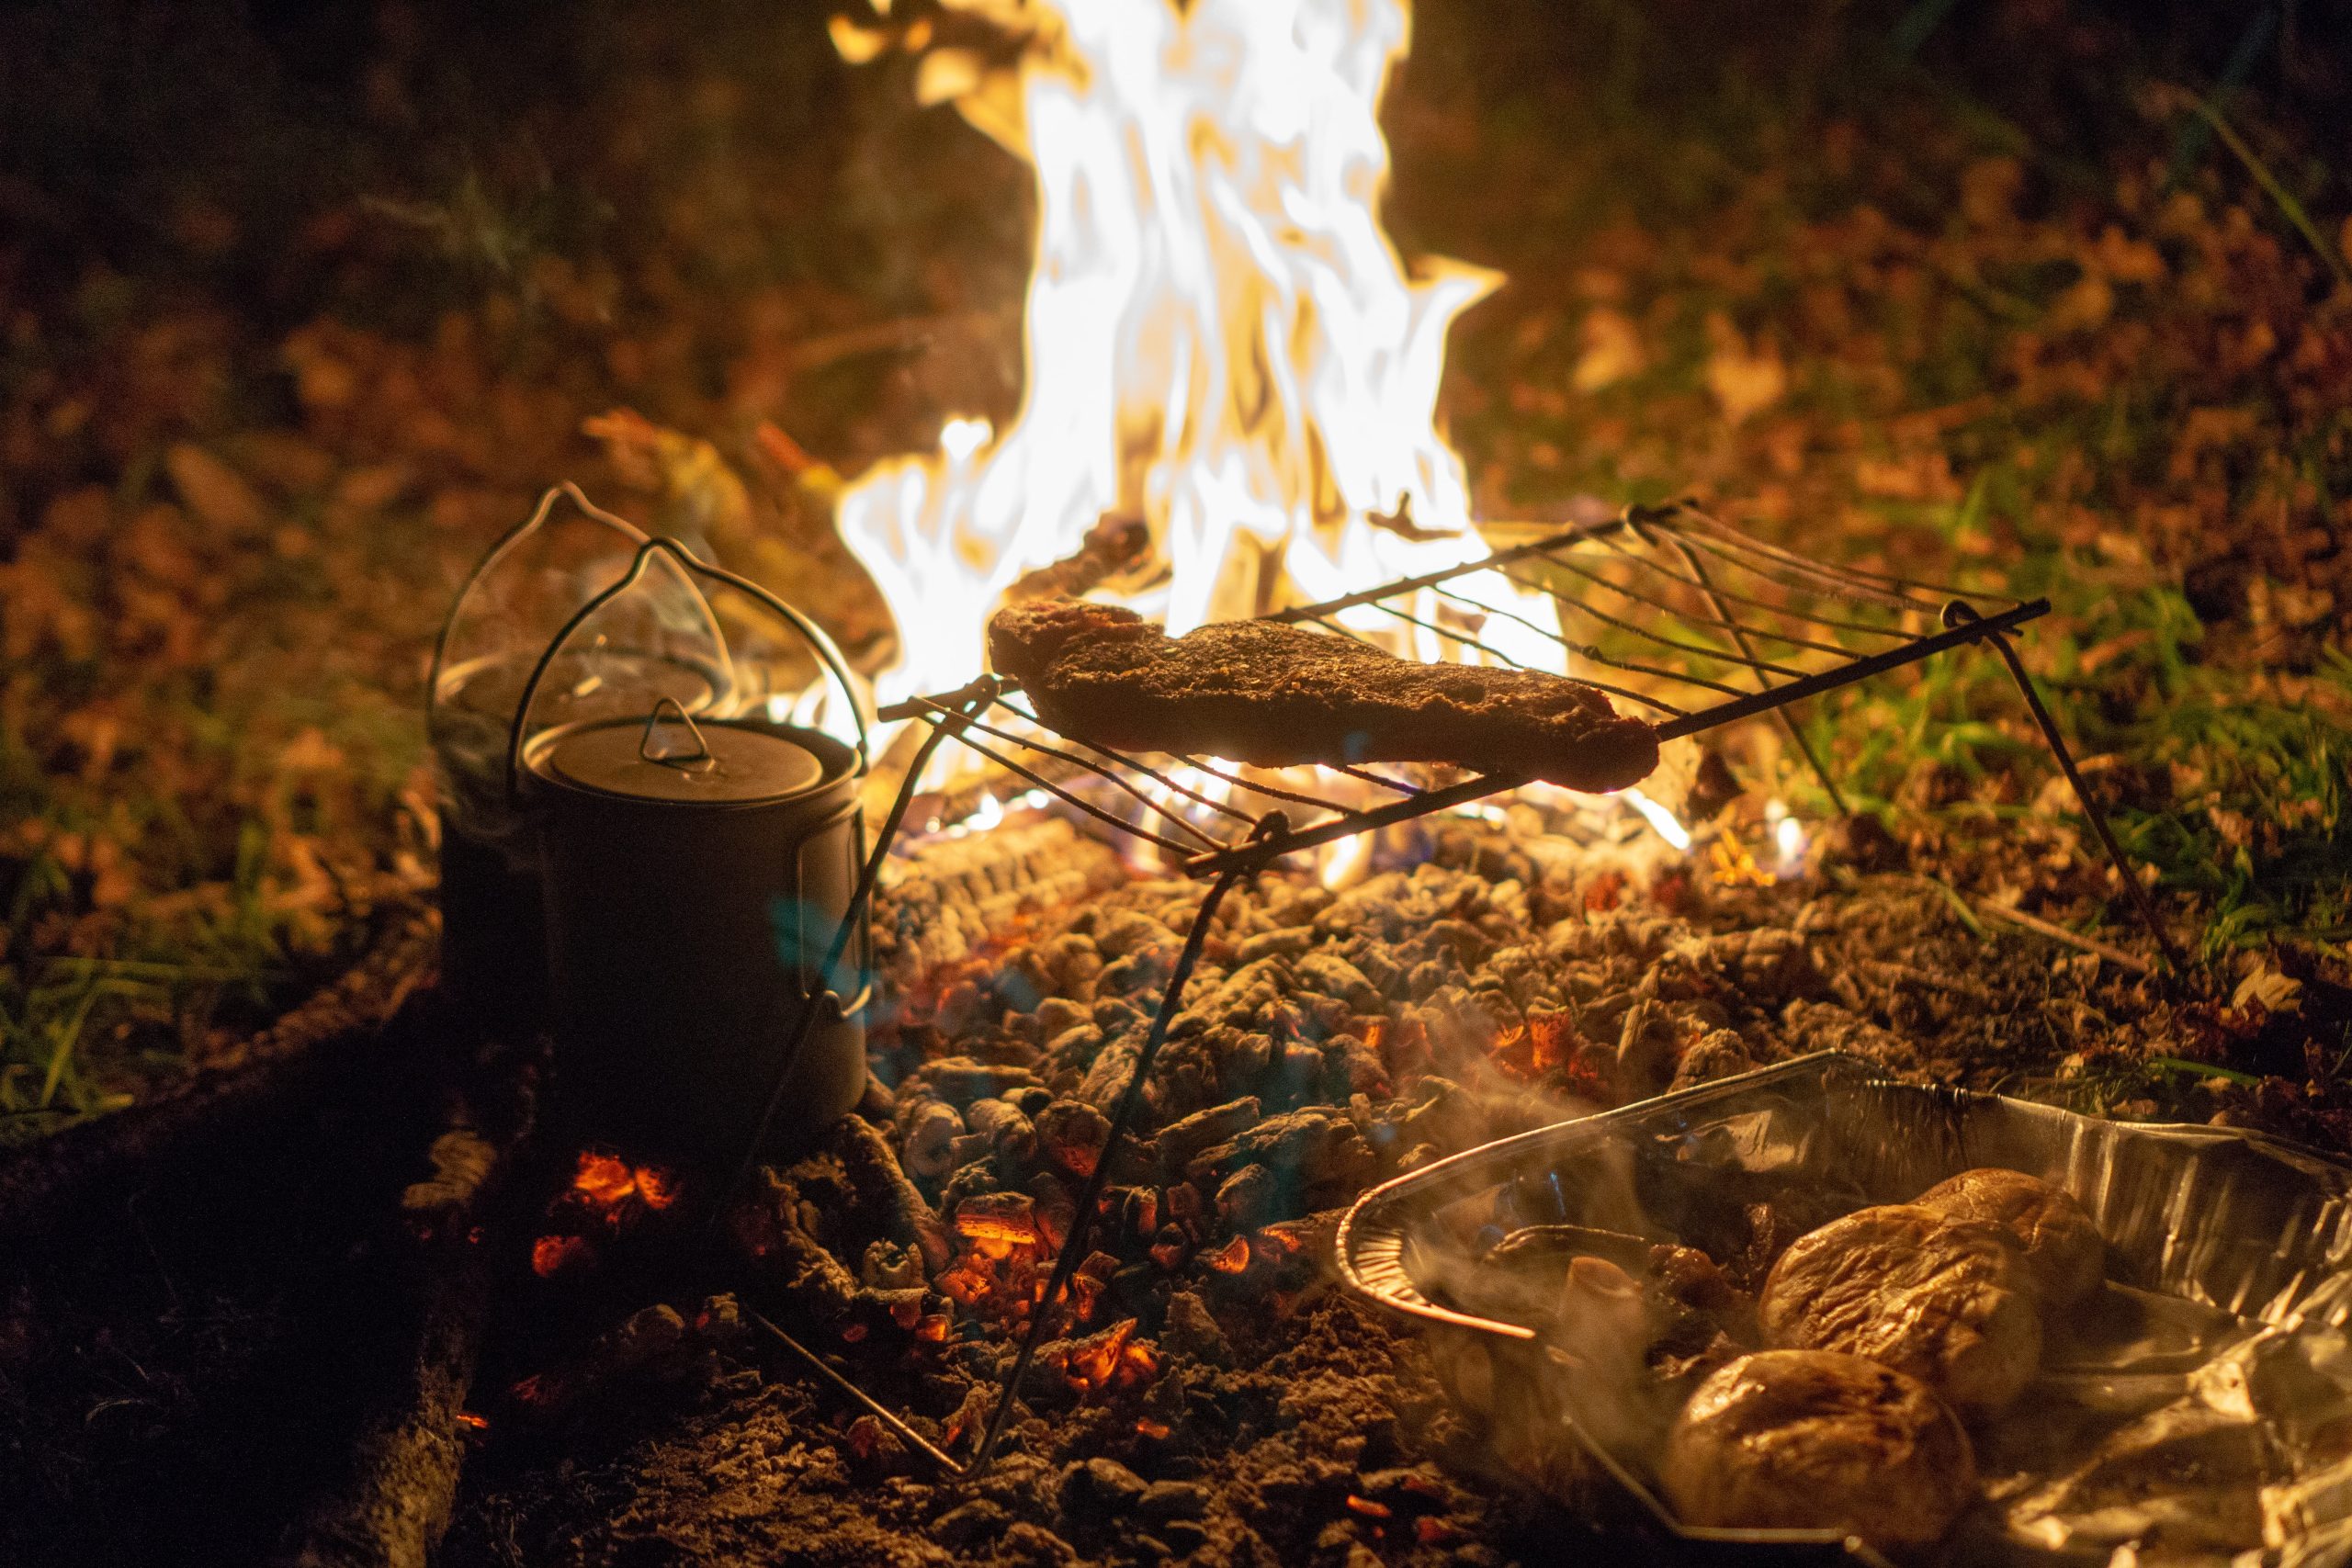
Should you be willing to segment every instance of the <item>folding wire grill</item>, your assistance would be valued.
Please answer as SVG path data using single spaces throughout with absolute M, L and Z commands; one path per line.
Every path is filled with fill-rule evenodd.
M 1847 803 L 1789 711 L 1792 705 L 1970 644 L 1988 644 L 2001 659 L 2154 938 L 2177 964 L 2171 941 L 2085 784 L 2061 731 L 2029 678 L 2010 635 L 2051 606 L 1813 560 L 1739 533 L 1684 502 L 1557 532 L 1447 568 L 1266 617 L 1393 647 L 1400 639 L 1425 659 L 1528 668 L 1530 652 L 1650 716 L 1660 739 L 1682 739 L 1769 714 L 1778 721 L 1842 815 Z M 954 1475 L 977 1475 L 994 1457 L 1033 1359 L 1060 1306 L 1146 1085 L 1222 900 L 1235 884 L 1292 853 L 1471 804 L 1531 784 L 1530 774 L 1491 773 L 1453 779 L 1351 765 L 1273 771 L 1233 768 L 1193 755 L 1148 760 L 1055 730 L 1020 701 L 1016 683 L 990 674 L 956 692 L 916 697 L 881 710 L 880 718 L 928 727 L 881 829 L 825 972 L 838 964 L 934 754 L 949 739 L 1115 832 L 1153 844 L 1209 886 L 1111 1119 L 1109 1141 L 1076 1201 L 1076 1216 L 976 1451 L 958 1462 L 773 1323 L 760 1322 L 829 1381 Z

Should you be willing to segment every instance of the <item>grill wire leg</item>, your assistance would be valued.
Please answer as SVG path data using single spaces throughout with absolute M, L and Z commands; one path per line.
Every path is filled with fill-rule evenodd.
M 1093 1169 L 1078 1196 L 1071 1228 L 1059 1251 L 1043 1299 L 1036 1305 L 1013 1367 L 1007 1377 L 978 1447 L 961 1472 L 965 1478 L 978 1478 L 990 1463 L 1004 1434 L 1021 1385 L 1069 1280 L 1080 1259 L 1100 1195 L 1140 1101 L 1148 1073 L 1180 1008 L 1185 987 L 1201 955 L 1213 919 L 1227 892 L 1257 866 L 1244 865 L 1224 871 L 1213 883 L 1194 919 L 1136 1062 L 1112 1118 L 1108 1138 Z M 1262 819 L 1253 837 L 1262 840 L 1280 836 L 1286 824 L 1280 810 Z
M 864 919 L 878 877 L 932 756 L 944 740 L 958 734 L 994 701 L 999 688 L 993 677 L 985 675 L 950 698 L 959 710 L 933 723 L 916 753 L 875 840 L 817 978 L 821 992 L 802 1010 L 785 1050 L 756 1129 L 734 1174 L 709 1213 L 708 1229 L 715 1234 L 749 1178 L 806 1042 L 813 1031 L 826 985 L 841 963 Z
M 2186 959 L 2169 932 L 2154 900 L 2114 837 L 2104 814 L 2079 771 L 2062 731 L 2041 698 L 2011 640 L 1996 630 L 1984 637 L 2001 657 L 2068 782 L 2114 870 L 2126 885 L 2139 915 L 2176 974 L 2187 974 Z M 1974 613 L 1957 604 L 1946 610 L 1947 619 L 1974 620 Z

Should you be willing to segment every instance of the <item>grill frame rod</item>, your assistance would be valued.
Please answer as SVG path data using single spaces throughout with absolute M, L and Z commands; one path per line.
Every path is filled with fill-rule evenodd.
M 1356 637 L 1337 616 L 1369 607 L 1509 665 L 1515 662 L 1478 638 L 1483 618 L 1445 626 L 1388 603 L 1425 592 L 1519 621 L 1589 664 L 1653 682 L 1647 693 L 1577 673 L 1614 696 L 1662 710 L 1660 739 L 1687 738 L 1760 716 L 1776 718 L 1842 816 L 1847 802 L 1788 711 L 1795 704 L 1972 644 L 1990 644 L 2008 671 L 2151 934 L 2177 970 L 2183 960 L 2145 887 L 2133 874 L 2011 640 L 2018 628 L 2049 613 L 2049 602 L 1989 595 L 1814 561 L 1736 532 L 1686 502 L 1631 507 L 1610 521 L 1557 531 L 1448 569 L 1264 617 Z M 1375 807 L 1354 807 L 1182 756 L 1174 761 L 1272 802 L 1256 814 L 1193 788 L 1143 760 L 1056 730 L 1013 702 L 1018 683 L 987 674 L 956 691 L 910 699 L 883 708 L 877 718 L 928 727 L 869 854 L 823 973 L 841 963 L 934 752 L 951 739 L 1117 832 L 1159 845 L 1186 874 L 1211 883 L 1112 1118 L 1107 1143 L 1076 1201 L 1075 1218 L 975 1452 L 960 1462 L 926 1440 L 916 1447 L 954 1479 L 977 1479 L 999 1452 L 1035 1352 L 1057 1320 L 1075 1263 L 1083 1257 L 1102 1187 L 1125 1147 L 1135 1111 L 1220 901 L 1230 887 L 1295 852 L 1462 807 L 1531 784 L 1530 774 L 1492 773 L 1427 789 L 1360 767 L 1330 770 L 1398 795 Z M 1583 644 L 1459 592 L 1460 581 L 1490 570 L 1552 597 L 1564 629 L 1581 616 L 1747 675 L 1745 686 Z M 1536 562 L 1660 617 L 1646 625 L 1511 571 Z M 770 1325 L 778 1341 L 896 1430 L 913 1430 L 806 1344 Z M 713 1221 L 749 1178 L 800 1043 L 790 1043 L 761 1127 Z M 1124 818 L 1069 785 L 1088 778 L 1134 800 L 1147 816 Z M 1220 834 L 1170 803 L 1183 797 L 1234 824 Z M 1639 593 L 1593 570 L 1593 562 L 1612 563 L 1645 584 Z M 1917 623 L 1901 629 L 1848 618 L 1869 609 Z M 1660 689 L 1704 694 L 1689 708 L 1657 695 Z M 1007 754 L 1017 748 L 1040 760 L 1034 768 Z M 1677 608 L 1677 593 L 1704 609 Z M 1302 806 L 1323 815 L 1296 822 Z M 1868 638 L 1858 651 L 1838 637 Z M 1840 605 L 1835 617 L 1808 605 Z M 1768 660 L 1765 647 L 1792 650 Z

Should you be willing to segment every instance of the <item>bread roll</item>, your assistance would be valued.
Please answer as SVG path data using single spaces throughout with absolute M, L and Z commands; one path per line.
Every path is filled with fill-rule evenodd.
M 2066 1190 L 2020 1172 L 1996 1168 L 1968 1169 L 1927 1190 L 1913 1201 L 1954 1218 L 1998 1224 L 2018 1239 L 2046 1306 L 2064 1307 L 2079 1302 L 2099 1288 L 2104 1277 L 2104 1240 L 2085 1208 Z
M 1815 1350 L 1769 1350 L 1742 1357 L 1709 1375 L 1688 1402 L 1666 1441 L 1660 1476 L 1668 1500 L 1684 1524 L 1730 1528 L 1834 1529 L 1890 1547 L 1938 1540 L 1975 1495 L 1975 1472 L 1968 1438 L 1952 1411 L 1918 1380 L 1847 1354 Z
M 1816 1229 L 1794 1241 L 1773 1267 L 1758 1302 L 1764 1341 L 1773 1348 L 1835 1350 L 1863 1357 L 1914 1376 L 1963 1411 L 1997 1409 L 2011 1401 L 2037 1371 L 2041 1344 L 2038 1299 L 2020 1244 L 1997 1225 L 1950 1218 L 1935 1210 L 1909 1204 L 1866 1208 Z

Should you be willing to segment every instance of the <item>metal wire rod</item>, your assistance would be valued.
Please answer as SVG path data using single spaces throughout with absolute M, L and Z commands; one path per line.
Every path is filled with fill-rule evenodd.
M 1515 671 L 1526 671 L 1527 667 L 1507 654 L 1463 632 L 1453 631 L 1394 606 L 1385 600 L 1374 601 L 1372 607 L 1464 646 L 1487 653 L 1504 666 Z
M 1189 856 L 1199 852 L 1192 846 L 1166 837 L 1136 824 L 1123 819 L 1098 806 L 1067 791 L 1060 786 L 966 735 L 960 738 L 964 745 L 1055 796 L 1119 831 L 1145 839 L 1180 856 Z M 1195 835 L 1215 845 L 1220 841 L 1195 829 Z M 1108 777 L 1099 770 L 1089 770 L 1097 777 Z
M 1583 600 L 1560 597 L 1563 606 L 1663 646 L 1695 654 L 1724 663 L 1741 665 L 1748 662 L 1731 653 L 1685 644 L 1596 608 Z M 1618 667 L 1634 669 L 1661 678 L 1702 687 L 1722 694 L 1737 694 L 1739 688 L 1684 671 L 1665 671 L 1630 660 L 1618 660 Z M 1676 613 L 1619 585 L 1603 583 L 1621 595 L 1672 615 Z M 1773 669 L 1793 676 L 1804 673 L 1780 665 L 1747 665 L 1751 668 Z
M 1860 635 L 1897 639 L 1912 634 L 1897 628 L 1833 617 L 1811 607 L 1796 608 L 1784 600 L 1765 600 L 1717 585 L 1715 592 L 1727 601 L 1741 604 L 1784 620 Z M 1737 626 L 1800 647 L 1844 657 L 1851 654 L 1851 649 L 1771 631 L 1766 627 L 1740 622 L 1727 610 L 1719 612 L 1721 619 L 1687 611 L 1668 609 L 1668 613 L 1700 624 Z M 1593 541 L 1636 566 L 1671 581 L 1695 587 L 1702 586 L 1651 558 L 1627 551 L 1621 541 L 1605 536 Z M 1799 588 L 1768 577 L 1786 592 L 1813 593 L 1815 590 Z M 1664 526 L 1659 531 L 1681 543 L 1687 540 L 1683 531 Z M 1900 613 L 1927 615 L 1933 612 L 1906 604 Z M 1622 586 L 1596 578 L 1627 597 L 1634 597 Z M 1655 525 L 1633 524 L 1628 528 L 1647 542 L 1640 528 Z M 1645 603 L 1657 604 L 1657 601 L 1645 599 Z
M 886 1425 L 899 1438 L 925 1455 L 951 1477 L 960 1479 L 971 1472 L 967 1465 L 958 1462 L 891 1409 L 880 1403 L 825 1361 L 819 1354 L 756 1311 L 746 1307 L 745 1313 L 754 1323 L 783 1344 L 835 1389 Z
M 1703 685 L 1712 683 L 1609 655 L 1594 647 L 1559 637 L 1560 644 L 1568 651 L 1609 666 L 1665 680 Z M 1651 695 L 1582 675 L 1577 677 L 1582 683 L 1676 716 L 1681 716 L 1687 710 Z M 1379 601 L 1371 601 L 1371 606 L 1470 646 L 1485 649 L 1484 644 L 1464 638 Z M 1525 667 L 1495 650 L 1488 649 L 1514 669 L 1524 671 Z M 1717 686 L 1718 691 L 1732 693 L 1736 688 Z
M 1148 809 L 1207 844 L 1216 845 L 1222 843 L 1185 818 L 1148 797 L 1142 790 L 1099 763 L 975 718 L 966 720 L 966 727 L 1047 756 L 1101 778 L 1129 794 Z M 1091 742 L 1080 741 L 1094 750 L 1116 755 Z M 1148 773 L 1140 764 L 1128 763 Z
M 2186 963 L 2149 892 L 2137 876 L 2114 837 L 2103 811 L 2086 784 L 2054 718 L 2043 702 L 2013 644 L 1996 628 L 1987 638 L 2003 660 L 2117 874 L 2123 880 L 2143 923 L 2176 972 L 2185 972 Z M 1963 626 L 1992 626 L 1992 621 L 1977 619 L 1973 611 L 1955 600 L 1952 615 Z
M 1857 604 L 1867 604 L 1919 614 L 1934 614 L 1938 591 L 1929 586 L 1882 588 L 1869 578 L 1841 566 L 1832 567 L 1764 547 L 1736 533 L 1727 538 L 1695 531 L 1689 536 L 1695 547 L 1754 575 L 1791 587 L 1795 585 L 1757 563 L 1749 555 L 1759 555 L 1781 570 L 1821 586 L 1812 590 Z
M 1912 591 L 1937 599 L 1963 599 L 1984 598 L 2013 605 L 2022 603 L 2012 596 L 1990 593 L 1973 593 L 1953 585 L 1910 579 L 1849 563 L 1839 563 L 1834 570 L 1841 573 L 1895 588 Z M 1678 514 L 1696 519 L 1711 536 L 1730 546 L 1743 547 L 1795 566 L 1815 567 L 1820 564 L 1731 527 L 1696 507 L 1684 502 L 1676 508 Z
M 1414 592 L 1468 572 L 1513 562 L 1544 550 L 1561 547 L 1627 526 L 1627 517 L 1621 517 L 1605 523 L 1569 529 L 1544 539 L 1494 552 L 1478 559 L 1419 576 L 1394 581 L 1376 588 L 1359 592 L 1313 604 L 1272 612 L 1261 618 L 1282 623 L 1310 621 L 1386 597 Z
M 1510 610 L 1489 604 L 1441 584 L 1433 584 L 1430 591 L 1454 603 L 1470 606 L 1486 615 L 1498 615 L 1514 622 L 1567 649 L 1569 641 L 1555 628 L 1546 628 L 1529 618 Z
M 884 863 L 915 794 L 922 772 L 940 745 L 997 698 L 998 682 L 985 674 L 944 700 L 959 705 L 952 708 L 934 703 L 945 716 L 933 719 L 893 801 L 861 872 L 830 945 L 817 981 L 821 987 L 836 970 L 864 919 Z M 705 1232 L 714 1232 L 752 1172 L 800 1055 L 822 1010 L 820 997 L 810 997 L 793 1020 L 758 1122 L 733 1174 L 709 1214 Z
M 1854 649 L 1838 644 L 1826 643 L 1764 626 L 1687 612 L 1669 612 L 1694 624 L 1724 627 L 1743 626 L 1752 634 L 1789 646 L 1843 658 L 1851 657 Z M 1898 640 L 1906 635 L 1901 631 L 1821 616 L 1726 592 L 1724 596 L 1801 624 Z M 1508 570 L 1499 574 L 1517 586 L 1566 602 L 1566 596 L 1555 587 Z M 1626 597 L 1634 597 L 1622 588 L 1602 579 L 1602 584 Z
M 1769 615 L 1803 625 L 1898 640 L 1916 633 L 1830 617 L 1811 609 L 1759 599 L 1706 582 L 1673 570 L 1653 557 L 1628 551 L 1620 540 L 1611 538 L 1600 542 L 1632 565 L 1668 581 L 1710 593 L 1710 597 L 1744 604 Z M 1678 621 L 1713 626 L 1735 632 L 1748 631 L 1778 636 L 1765 627 L 1748 626 L 1718 604 L 1714 616 L 1685 609 L 1600 575 L 1571 561 L 1553 557 L 1546 558 L 1634 602 L 1651 607 Z M 1853 649 L 1789 636 L 1781 640 L 1842 658 L 1853 656 Z M 1651 549 L 1657 545 L 1634 525 L 1631 530 Z M 1686 542 L 1679 532 L 1662 530 L 1679 546 Z M 1717 654 L 1732 662 L 1743 661 L 1734 655 Z M 1789 592 L 1809 592 L 1781 584 Z M 1800 673 L 1781 667 L 1777 673 Z M 1926 609 L 1904 613 L 1933 614 Z
M 2048 600 L 2036 600 L 1874 655 L 1864 657 L 1770 691 L 1747 696 L 1658 727 L 1660 739 L 1678 739 L 1740 720 L 1907 665 L 2049 613 Z
M 1532 773 L 1484 774 L 1445 788 L 1425 792 L 1416 797 L 1361 811 L 1285 833 L 1274 850 L 1276 857 L 1442 811 L 1498 793 L 1518 789 L 1534 781 Z M 1245 852 L 1257 849 L 1252 845 L 1195 857 L 1187 863 L 1187 870 L 1196 875 L 1221 874 L 1244 863 Z
M 1408 795 L 1418 795 L 1426 792 L 1422 789 L 1348 763 L 1333 763 L 1327 765 L 1346 775 Z
M 1826 766 L 1797 723 L 1791 707 L 1783 705 L 1774 709 L 1775 717 L 1827 795 L 1839 818 L 1851 818 L 1850 808 Z M 1673 546 L 1700 583 L 1719 614 L 1728 615 L 1704 567 L 1690 546 L 1679 536 L 1671 536 Z M 1759 663 L 1756 674 L 1759 689 L 1770 691 L 1772 684 Z M 1735 626 L 1732 635 L 1738 640 L 1744 651 L 1747 651 L 1747 633 Z M 1640 536 L 1640 526 L 1636 524 L 1634 531 Z
M 1331 618 L 1318 616 L 1312 619 L 1312 624 L 1353 641 L 1370 646 L 1377 646 L 1373 639 Z
M 1145 774 L 1168 788 L 1208 808 L 1246 825 L 1255 826 L 1256 818 L 1185 784 L 1175 778 L 1134 758 L 1080 737 L 1065 737 L 1125 766 Z M 1044 728 L 1043 721 L 1033 715 L 1006 704 L 1007 707 Z
M 1190 754 L 1174 753 L 1175 760 L 1188 766 L 1267 797 L 1311 807 L 1327 812 L 1344 813 L 1347 808 L 1342 805 L 1308 795 L 1269 784 L 1252 782 L 1238 775 L 1226 773 L 1204 761 Z

